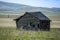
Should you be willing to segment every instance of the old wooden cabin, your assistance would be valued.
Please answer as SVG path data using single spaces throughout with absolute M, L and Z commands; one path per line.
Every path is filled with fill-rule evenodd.
M 49 32 L 50 28 L 50 19 L 40 12 L 26 12 L 25 14 L 20 17 L 14 20 L 16 21 L 17 29 L 18 29 L 31 30 L 48 30 Z

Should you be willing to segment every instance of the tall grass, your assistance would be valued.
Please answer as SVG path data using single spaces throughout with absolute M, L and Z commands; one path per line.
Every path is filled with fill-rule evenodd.
M 16 30 L 16 28 L 12 27 L 0 27 L 0 40 L 60 40 L 60 29 L 58 28 L 53 28 L 49 30 L 51 31 L 32 31 L 20 30 Z

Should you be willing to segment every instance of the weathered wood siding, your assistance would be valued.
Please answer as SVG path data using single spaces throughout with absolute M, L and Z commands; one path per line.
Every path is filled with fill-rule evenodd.
M 29 14 L 24 15 L 17 23 L 18 25 L 18 29 L 19 28 L 26 25 L 30 24 L 31 22 L 36 25 L 40 23 L 40 22 L 41 21 L 37 20 L 38 19 L 33 16 Z

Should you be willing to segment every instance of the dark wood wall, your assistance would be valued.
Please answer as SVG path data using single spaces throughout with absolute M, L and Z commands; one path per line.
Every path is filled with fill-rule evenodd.
M 40 22 L 40 26 L 41 30 L 50 30 L 50 21 L 46 20 L 47 21 L 43 20 Z
M 18 20 L 20 21 L 16 21 L 17 27 L 18 28 L 20 29 L 25 28 L 29 29 L 29 25 L 30 27 L 31 28 L 34 30 L 36 29 L 45 30 L 50 30 L 50 21 L 41 20 L 41 21 L 35 17 L 29 14 L 25 14 L 21 19 Z
M 38 19 L 33 16 L 29 14 L 24 15 L 17 23 L 16 21 L 18 28 L 20 28 L 24 26 L 29 25 L 33 23 L 34 24 L 35 24 L 35 26 L 39 24 L 40 22 Z M 32 26 L 33 26 L 33 25 L 32 25 Z

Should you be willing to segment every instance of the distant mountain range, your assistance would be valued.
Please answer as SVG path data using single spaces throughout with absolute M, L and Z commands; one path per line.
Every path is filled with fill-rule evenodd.
M 46 13 L 60 13 L 60 8 L 52 8 L 40 7 L 34 7 L 26 5 L 13 3 L 4 2 L 0 1 L 0 12 L 13 12 L 13 13 L 17 12 L 15 13 L 20 12 L 25 12 L 30 11 L 28 12 L 33 11 L 40 11 Z M 42 5 L 43 5 L 43 4 L 42 3 Z

